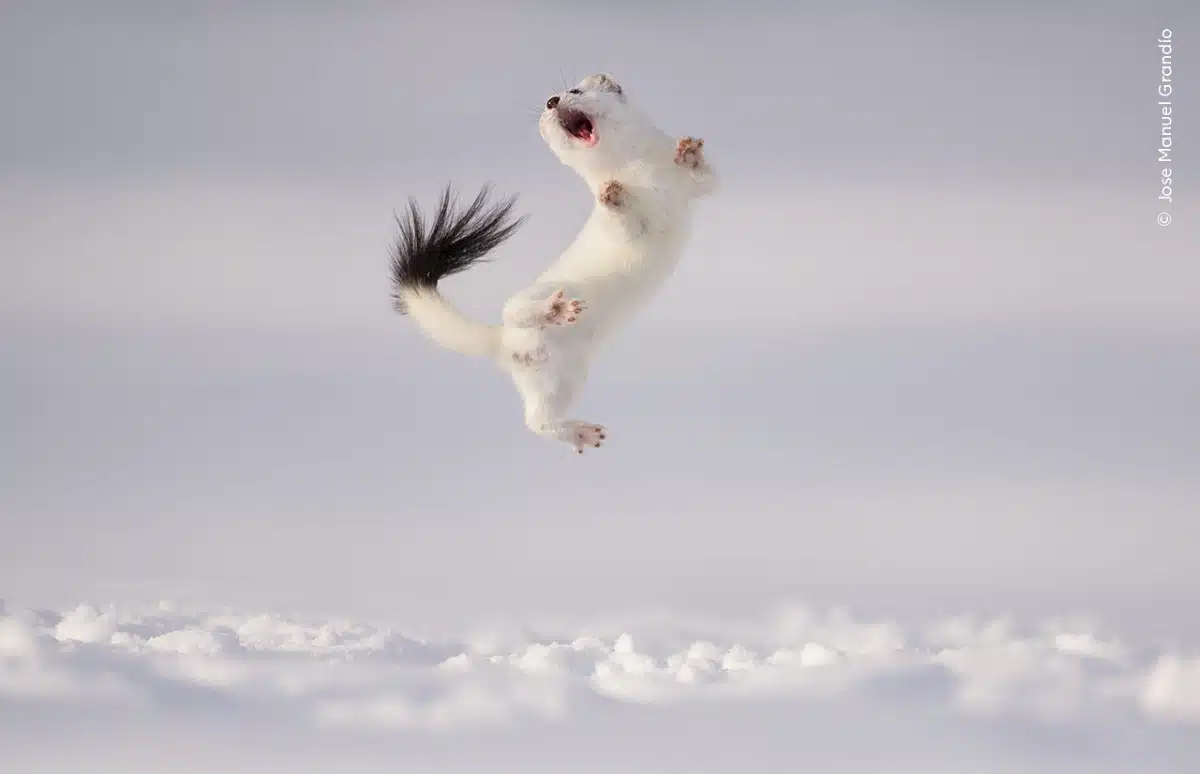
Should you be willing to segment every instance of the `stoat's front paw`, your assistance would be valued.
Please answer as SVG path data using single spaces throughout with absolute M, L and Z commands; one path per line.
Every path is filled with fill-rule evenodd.
M 601 187 L 598 196 L 599 202 L 607 206 L 614 208 L 618 208 L 622 206 L 627 198 L 625 190 L 622 184 L 614 180 L 604 183 Z
M 688 168 L 697 169 L 705 163 L 702 150 L 704 142 L 701 138 L 685 137 L 677 141 L 674 159 L 675 163 Z
M 558 326 L 574 323 L 586 308 L 585 302 L 579 299 L 566 299 L 564 290 L 558 290 L 549 300 L 545 320 L 547 324 Z

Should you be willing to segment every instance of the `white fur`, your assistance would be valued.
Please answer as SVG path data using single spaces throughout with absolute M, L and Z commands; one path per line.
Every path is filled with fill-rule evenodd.
M 677 140 L 660 130 L 630 103 L 619 86 L 607 74 L 587 77 L 573 89 L 558 94 L 559 106 L 544 110 L 538 123 L 541 136 L 559 159 L 582 177 L 597 202 L 584 227 L 555 263 L 525 289 L 510 298 L 504 307 L 501 326 L 486 326 L 464 318 L 435 291 L 406 290 L 404 300 L 414 321 L 439 345 L 466 354 L 490 357 L 510 374 L 524 401 L 526 426 L 539 435 L 568 443 L 580 453 L 588 446 L 599 446 L 607 432 L 600 426 L 569 418 L 567 413 L 582 390 L 591 358 L 599 344 L 652 295 L 677 265 L 688 237 L 691 202 L 713 190 L 716 178 L 702 156 L 696 167 L 676 162 Z M 593 145 L 572 137 L 560 124 L 558 113 L 563 108 L 578 109 L 591 118 L 596 138 Z M 551 300 L 558 291 L 584 305 L 572 323 L 565 313 L 549 320 Z M 603 203 L 596 197 L 610 180 L 624 188 L 619 207 Z

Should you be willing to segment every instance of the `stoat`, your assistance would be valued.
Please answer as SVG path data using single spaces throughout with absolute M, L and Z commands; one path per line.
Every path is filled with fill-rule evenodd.
M 519 229 L 524 219 L 511 216 L 515 198 L 489 205 L 487 187 L 461 212 L 447 186 L 429 223 L 413 200 L 399 222 L 400 233 L 391 259 L 396 310 L 411 317 L 432 341 L 455 352 L 489 358 L 510 374 L 523 399 L 526 426 L 540 436 L 566 443 L 577 452 L 601 445 L 608 435 L 604 426 L 569 417 L 568 411 L 584 387 L 589 363 L 599 344 L 661 285 L 677 265 L 688 238 L 692 202 L 714 190 L 716 178 L 703 153 L 703 141 L 692 137 L 674 138 L 659 129 L 630 102 L 624 90 L 606 73 L 583 78 L 575 87 L 548 97 L 539 119 L 539 133 L 558 159 L 582 177 L 595 198 L 595 207 L 577 237 L 540 277 L 505 303 L 500 326 L 472 321 L 452 307 L 436 289 L 440 279 L 468 268 Z

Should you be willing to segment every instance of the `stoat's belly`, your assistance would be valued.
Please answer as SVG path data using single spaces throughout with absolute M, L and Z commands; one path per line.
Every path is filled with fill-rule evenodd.
M 590 222 L 560 259 L 543 273 L 536 284 L 551 292 L 562 288 L 568 296 L 582 299 L 588 307 L 578 322 L 568 328 L 591 337 L 600 337 L 624 322 L 627 317 L 649 301 L 673 272 L 679 261 L 685 241 L 682 229 L 665 230 L 636 239 L 627 238 L 607 225 Z M 563 336 L 571 335 L 567 329 L 559 329 Z

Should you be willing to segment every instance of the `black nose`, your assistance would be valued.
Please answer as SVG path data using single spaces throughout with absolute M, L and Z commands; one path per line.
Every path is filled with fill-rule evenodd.
M 560 96 L 551 96 L 547 101 L 545 106 L 549 109 L 553 109 L 559 104 L 560 100 Z

